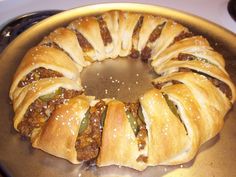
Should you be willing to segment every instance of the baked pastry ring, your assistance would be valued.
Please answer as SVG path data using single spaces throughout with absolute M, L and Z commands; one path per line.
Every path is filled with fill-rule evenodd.
M 235 87 L 226 70 L 223 56 L 213 49 L 203 36 L 196 36 L 185 27 L 173 20 L 148 14 L 126 12 L 122 11 L 110 11 L 96 16 L 84 16 L 72 21 L 68 26 L 55 29 L 38 44 L 26 53 L 15 73 L 9 95 L 12 101 L 15 113 L 14 122 L 14 128 L 24 136 L 29 137 L 34 147 L 76 164 L 92 160 L 96 161 L 97 166 L 119 165 L 129 167 L 140 171 L 149 166 L 164 165 L 173 165 L 187 162 L 194 158 L 200 146 L 220 132 L 224 123 L 224 117 L 231 107 L 235 100 Z M 113 99 L 106 99 L 98 100 L 91 96 L 86 96 L 83 92 L 83 88 L 80 82 L 80 73 L 83 68 L 97 61 L 119 57 L 139 58 L 151 66 L 158 76 L 152 81 L 154 87 L 141 95 L 136 103 L 126 103 Z

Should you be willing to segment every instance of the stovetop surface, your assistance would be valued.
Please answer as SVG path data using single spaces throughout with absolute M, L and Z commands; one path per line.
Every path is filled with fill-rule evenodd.
M 58 13 L 62 11 L 60 10 L 44 10 L 46 11 L 41 11 L 33 12 L 21 15 L 12 20 L 8 23 L 4 25 L 4 26 L 0 31 L 0 54 L 4 49 L 4 48 L 20 34 L 27 29 L 33 25 L 50 16 Z

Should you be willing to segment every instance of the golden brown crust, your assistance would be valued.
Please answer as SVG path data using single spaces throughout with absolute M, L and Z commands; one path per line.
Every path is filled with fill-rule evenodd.
M 143 24 L 140 30 L 139 40 L 138 45 L 138 50 L 141 51 L 143 50 L 146 45 L 150 47 L 152 47 L 152 44 L 148 44 L 148 41 L 151 34 L 157 26 L 162 24 L 166 22 L 168 20 L 166 19 L 161 17 L 157 17 L 150 15 L 144 15 L 143 22 Z
M 77 160 L 77 153 L 75 147 L 76 140 L 78 135 L 80 124 L 86 112 L 89 107 L 89 103 L 88 99 L 84 96 L 79 96 L 74 98 L 73 98 L 66 104 L 60 105 L 53 113 L 50 118 L 45 124 L 38 132 L 34 134 L 34 137 L 32 137 L 32 146 L 40 149 L 55 156 L 60 157 L 66 159 L 75 164 L 82 163 Z
M 205 59 L 210 62 L 222 68 L 225 66 L 224 61 L 221 55 L 214 51 L 212 51 L 212 49 L 209 44 L 207 40 L 201 36 L 195 36 L 193 37 L 181 40 L 175 43 L 169 47 L 159 56 L 153 60 L 152 65 L 153 67 L 157 68 L 162 64 L 174 58 L 177 58 L 180 53 L 192 54 L 192 55 Z
M 141 15 L 142 14 L 132 13 L 124 12 L 120 12 L 119 21 L 119 37 L 121 40 L 121 49 L 119 55 L 121 56 L 125 56 L 129 55 L 132 48 L 132 37 L 134 29 Z
M 170 45 L 174 42 L 175 37 L 177 37 L 180 33 L 184 32 L 188 32 L 188 29 L 177 23 L 171 20 L 168 20 L 165 24 L 161 32 L 161 34 L 159 38 L 154 42 L 153 47 L 152 54 L 151 58 L 154 60 Z
M 101 36 L 100 31 L 99 25 L 97 20 L 96 17 L 82 17 L 77 20 L 73 21 L 68 27 L 69 28 L 76 31 L 80 32 L 87 40 L 92 46 L 94 48 L 89 51 L 85 52 L 91 59 L 95 61 L 99 60 L 104 60 L 105 58 L 105 51 L 103 41 Z
M 173 80 L 178 81 L 186 85 L 190 90 L 197 103 L 200 107 L 200 110 L 201 116 L 208 120 L 207 126 L 208 128 L 208 136 L 206 139 L 212 138 L 214 136 L 220 131 L 223 125 L 223 118 L 231 106 L 230 100 L 217 88 L 204 76 L 194 73 L 189 72 L 183 73 L 179 72 L 181 73 L 173 73 L 167 76 L 160 77 L 154 80 L 154 82 L 158 82 L 160 83 L 169 81 Z
M 141 104 L 143 109 L 148 132 L 148 165 L 152 166 L 160 164 L 170 164 L 170 159 L 181 153 L 187 142 L 187 137 L 185 129 L 183 125 L 179 119 L 172 113 L 167 104 L 163 96 L 159 90 L 154 89 L 145 93 L 140 99 Z
M 102 144 L 99 155 L 97 159 L 97 166 L 104 166 L 113 165 L 127 166 L 139 170 L 144 170 L 147 165 L 143 162 L 137 162 L 137 158 L 145 152 L 138 150 L 138 145 L 137 140 L 133 131 L 126 115 L 124 106 L 125 106 L 122 102 L 116 101 L 112 101 L 108 103 L 108 108 L 102 135 Z
M 223 57 L 218 53 L 211 48 L 208 42 L 204 37 L 200 36 L 192 36 L 194 37 L 184 39 L 177 42 L 176 42 L 165 50 L 159 57 L 155 59 L 152 63 L 153 66 L 156 67 L 162 63 L 164 63 L 174 58 L 179 57 L 177 56 L 181 53 L 189 54 L 193 55 L 202 59 L 204 59 L 218 66 L 219 67 L 223 68 L 225 67 L 225 63 Z
M 186 146 L 185 146 L 180 154 L 174 158 L 173 157 L 170 161 L 171 164 L 177 164 L 187 162 L 193 159 L 198 150 L 200 145 L 204 143 L 209 137 L 208 130 L 208 125 L 209 123 L 201 113 L 201 107 L 195 99 L 194 96 L 188 88 L 183 84 L 177 84 L 169 86 L 163 88 L 162 90 L 164 94 L 168 95 L 169 99 L 171 100 L 177 105 L 180 117 L 182 122 L 185 126 L 185 128 L 187 132 L 188 139 L 185 141 L 187 141 Z M 221 125 L 223 125 L 223 121 L 221 121 Z
M 220 132 L 224 123 L 224 117 L 231 107 L 236 98 L 234 85 L 225 69 L 225 62 L 223 56 L 213 49 L 205 38 L 201 36 L 195 36 L 185 27 L 169 19 L 145 14 L 117 11 L 110 11 L 96 16 L 81 17 L 72 22 L 65 28 L 58 28 L 45 37 L 39 45 L 29 50 L 16 71 L 10 91 L 10 95 L 15 113 L 14 122 L 14 127 L 18 132 L 18 124 L 22 121 L 29 106 L 38 98 L 54 91 L 60 87 L 76 90 L 83 90 L 80 81 L 80 73 L 82 69 L 92 62 L 99 61 L 109 58 L 123 57 L 132 54 L 133 50 L 138 52 L 137 56 L 144 54 L 145 61 L 150 60 L 154 71 L 161 76 L 153 80 L 154 85 L 159 89 L 152 89 L 143 94 L 139 100 L 141 105 L 147 132 L 145 149 L 139 150 L 137 140 L 127 116 L 124 103 L 116 100 L 106 99 L 105 102 L 108 106 L 102 134 L 102 139 L 100 151 L 96 161 L 98 166 L 116 165 L 130 167 L 141 171 L 147 167 L 160 164 L 173 165 L 187 162 L 193 159 L 201 145 Z M 94 105 L 100 100 L 93 100 L 86 96 L 78 96 L 69 100 L 67 104 L 58 106 L 42 127 L 34 129 L 31 136 L 33 146 L 51 154 L 68 160 L 73 163 L 78 163 L 75 145 L 81 121 L 89 107 Z M 18 83 L 29 73 L 40 66 L 61 73 L 64 77 L 56 78 L 44 78 L 19 88 Z M 109 42 L 105 42 L 101 30 L 101 22 L 109 33 Z
M 63 88 L 77 90 L 79 91 L 82 90 L 82 87 L 73 81 L 63 77 L 64 78 L 44 79 L 26 86 L 19 95 L 14 101 L 13 104 L 15 112 L 14 121 L 14 127 L 17 131 L 18 130 L 17 126 L 23 118 L 23 117 L 31 103 L 32 103 L 38 98 L 41 96 L 51 93 L 61 87 Z
M 85 61 L 82 49 L 79 44 L 77 38 L 76 34 L 71 30 L 70 29 L 61 27 L 62 28 L 59 28 L 50 33 L 48 36 L 43 39 L 40 44 L 42 45 L 46 45 L 50 43 L 54 43 L 60 47 L 63 50 L 78 64 L 83 67 L 89 65 L 89 62 Z
M 28 51 L 22 60 L 14 76 L 10 91 L 10 98 L 12 99 L 18 95 L 14 96 L 14 92 L 18 89 L 19 89 L 17 85 L 26 75 L 35 69 L 42 67 L 44 68 L 53 70 L 58 72 L 62 74 L 66 77 L 70 79 L 72 79 L 76 81 L 79 80 L 79 72 L 82 68 L 77 65 L 63 52 L 57 49 L 44 46 L 36 46 Z
M 219 80 L 227 84 L 229 87 L 231 91 L 232 98 L 230 98 L 231 102 L 233 103 L 235 99 L 235 87 L 234 85 L 228 76 L 227 72 L 224 69 L 222 70 L 216 66 L 208 63 L 206 63 L 203 61 L 194 60 L 190 61 L 183 61 L 171 60 L 161 65 L 158 69 L 158 74 L 160 70 L 162 73 L 167 73 L 169 74 L 173 72 L 177 72 L 180 68 L 185 68 L 190 69 L 203 74 L 210 76 Z
M 119 55 L 120 49 L 121 45 L 120 47 L 119 29 L 119 11 L 109 11 L 111 12 L 106 12 L 103 14 L 102 15 L 103 20 L 105 21 L 108 29 L 110 33 L 112 39 L 112 43 L 105 47 L 106 57 L 107 58 L 115 58 Z

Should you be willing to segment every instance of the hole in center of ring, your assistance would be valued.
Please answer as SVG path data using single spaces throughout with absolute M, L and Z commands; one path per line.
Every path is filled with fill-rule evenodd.
M 128 57 L 124 58 L 108 59 L 101 62 L 96 62 L 87 67 L 82 70 L 81 77 L 82 85 L 85 90 L 85 94 L 88 95 L 94 96 L 98 99 L 109 98 L 114 98 L 121 101 L 126 102 L 133 102 L 137 101 L 140 96 L 153 87 L 151 80 L 157 76 L 151 67 L 147 63 L 143 63 L 140 59 L 134 59 Z

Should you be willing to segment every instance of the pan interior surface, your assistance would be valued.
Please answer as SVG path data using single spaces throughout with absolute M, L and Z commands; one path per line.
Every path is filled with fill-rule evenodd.
M 104 61 L 100 62 L 96 62 L 84 69 L 81 74 L 82 85 L 85 90 L 85 94 L 94 96 L 98 99 L 109 98 L 114 98 L 126 102 L 136 102 L 140 96 L 148 90 L 152 88 L 151 80 L 157 76 L 150 66 L 146 63 L 142 62 L 140 59 L 126 58 L 118 58 L 114 59 L 108 59 Z

